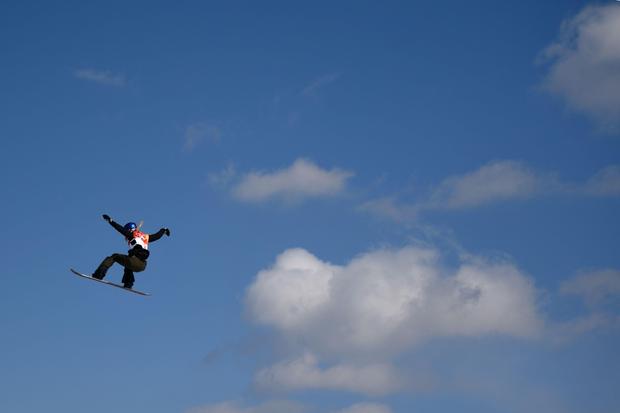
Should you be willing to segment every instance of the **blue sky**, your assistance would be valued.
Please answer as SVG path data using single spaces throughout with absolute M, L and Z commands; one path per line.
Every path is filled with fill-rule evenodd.
M 0 290 L 0 411 L 15 412 L 348 413 L 469 412 L 613 412 L 618 406 L 620 323 L 620 5 L 616 1 L 474 2 L 239 2 L 127 3 L 121 2 L 3 2 L 0 8 L 0 107 L 3 280 Z M 147 270 L 137 275 L 136 288 L 153 293 L 148 299 L 74 277 L 69 268 L 91 273 L 106 255 L 126 250 L 122 239 L 100 216 L 106 213 L 119 222 L 143 220 L 148 233 L 169 226 L 173 235 L 152 244 Z M 119 282 L 123 271 L 115 265 L 106 279 Z

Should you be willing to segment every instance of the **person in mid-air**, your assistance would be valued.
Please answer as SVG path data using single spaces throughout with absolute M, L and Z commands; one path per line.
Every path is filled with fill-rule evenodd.
M 101 280 L 105 277 L 107 271 L 114 263 L 118 263 L 124 267 L 124 272 L 122 282 L 124 288 L 131 289 L 135 281 L 134 272 L 140 272 L 145 270 L 147 264 L 147 260 L 150 254 L 148 248 L 149 242 L 158 241 L 164 234 L 170 237 L 170 230 L 167 228 L 162 228 L 157 232 L 153 234 L 146 234 L 140 231 L 140 228 L 133 222 L 129 222 L 123 226 L 117 223 L 104 213 L 103 219 L 110 223 L 114 228 L 124 236 L 129 246 L 129 250 L 127 255 L 119 254 L 116 253 L 104 259 L 92 275 L 92 277 Z

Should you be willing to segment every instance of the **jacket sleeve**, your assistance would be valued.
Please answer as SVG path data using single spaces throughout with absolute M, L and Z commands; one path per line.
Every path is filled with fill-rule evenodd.
M 112 220 L 110 220 L 109 224 L 113 227 L 120 233 L 125 237 L 127 238 L 129 234 L 127 234 L 126 230 L 121 225 L 116 222 Z
M 153 234 L 149 234 L 149 242 L 153 242 L 158 240 L 163 236 L 165 232 L 165 228 L 162 228 L 157 232 Z

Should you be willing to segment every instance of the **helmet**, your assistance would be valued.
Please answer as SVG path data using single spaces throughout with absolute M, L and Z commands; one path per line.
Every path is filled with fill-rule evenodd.
M 133 231 L 137 229 L 137 225 L 133 222 L 129 222 L 123 226 L 126 231 Z

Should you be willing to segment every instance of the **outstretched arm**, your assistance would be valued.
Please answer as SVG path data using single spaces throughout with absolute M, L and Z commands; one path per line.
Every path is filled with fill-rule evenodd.
M 120 233 L 125 237 L 127 238 L 129 234 L 127 234 L 126 229 L 125 231 L 124 227 L 117 223 L 112 219 L 111 219 L 109 215 L 105 214 L 103 214 L 103 219 L 105 220 L 112 226 Z
M 168 236 L 170 236 L 170 230 L 167 228 L 161 228 L 158 232 L 153 234 L 149 234 L 149 240 L 150 242 L 159 240 L 164 234 Z

